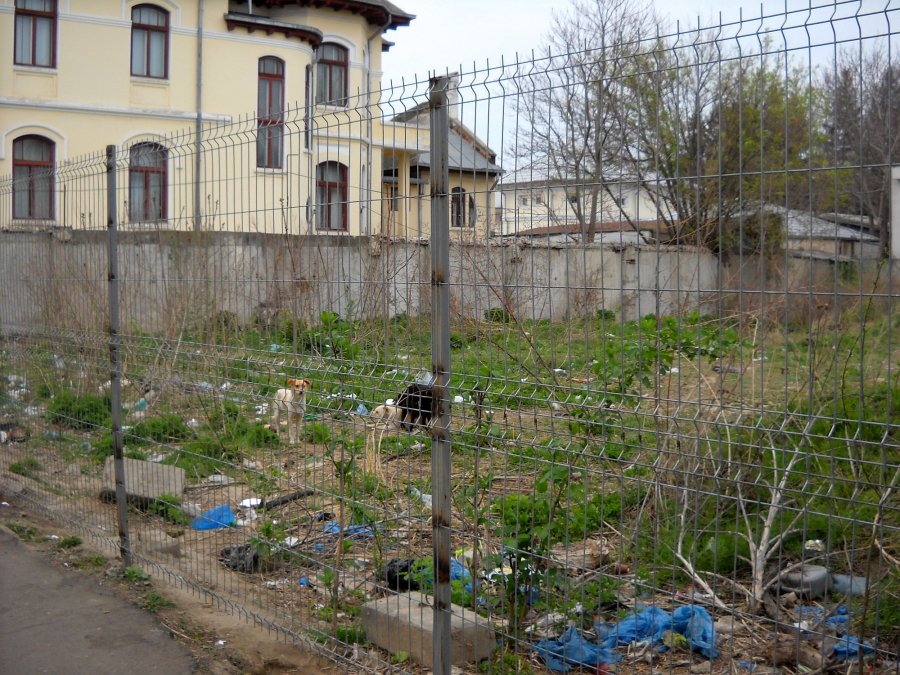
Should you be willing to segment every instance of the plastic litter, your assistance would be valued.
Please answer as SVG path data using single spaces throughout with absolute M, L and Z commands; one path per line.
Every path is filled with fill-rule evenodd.
M 851 596 L 858 597 L 865 595 L 868 585 L 868 579 L 865 577 L 836 574 L 832 576 L 832 589 L 841 594 L 845 594 L 849 593 Z
M 305 577 L 301 577 L 299 581 L 299 585 L 302 586 L 309 586 L 309 580 Z
M 259 498 L 253 497 L 255 498 L 247 498 L 240 502 L 239 506 L 242 508 L 255 508 L 259 506 L 263 501 Z
M 208 530 L 221 529 L 235 525 L 236 521 L 236 517 L 229 505 L 222 505 L 199 515 L 192 521 L 191 527 L 196 530 Z
M 845 636 L 838 641 L 834 648 L 834 656 L 840 660 L 844 660 L 850 658 L 858 656 L 861 648 L 862 654 L 869 654 L 874 652 L 873 647 L 867 643 L 861 643 L 857 637 Z
M 220 639 L 215 642 L 215 646 L 217 647 L 221 647 L 225 646 L 226 642 L 225 640 Z
M 56 432 L 52 431 L 45 431 L 43 435 L 48 438 L 59 438 L 60 434 Z
M 414 488 L 410 488 L 409 493 L 412 497 L 420 501 L 429 508 L 431 508 L 433 504 L 433 498 L 431 494 L 425 494 L 421 493 L 418 489 Z
M 270 344 L 269 351 L 272 352 L 284 351 L 285 347 L 282 346 L 278 344 L 272 343 L 274 344 Z
M 369 411 L 365 405 L 364 403 L 360 403 L 357 407 L 356 412 L 358 415 L 363 416 L 367 416 L 369 415 Z
M 548 639 L 540 641 L 533 646 L 533 650 L 542 657 L 550 669 L 559 672 L 568 672 L 574 667 L 588 666 L 599 671 L 605 672 L 604 664 L 616 663 L 622 657 L 606 646 L 598 646 L 587 641 L 583 638 L 575 627 L 569 627 L 560 638 L 553 640 Z
M 388 561 L 385 567 L 385 578 L 388 588 L 397 591 L 418 590 L 420 586 L 417 580 L 411 577 L 415 570 L 415 561 L 411 559 L 402 559 L 396 558 Z
M 220 553 L 219 560 L 227 567 L 235 571 L 249 574 L 255 572 L 259 565 L 259 552 L 255 545 L 248 544 L 224 547 Z
M 663 633 L 672 628 L 672 617 L 662 609 L 655 607 L 649 607 L 640 613 L 632 615 L 622 620 L 604 640 L 601 646 L 611 648 L 621 644 L 629 644 L 636 641 L 650 640 L 655 643 L 661 640 Z
M 359 525 L 348 525 L 343 528 L 344 536 L 352 535 L 375 536 L 372 527 Z M 332 520 L 324 524 L 323 532 L 329 534 L 336 534 L 340 533 L 341 529 L 337 521 Z
M 737 663 L 739 670 L 751 671 L 755 669 L 756 664 L 750 661 L 742 660 Z
M 4 501 L 5 502 L 0 502 L 0 507 L 8 507 L 10 506 L 9 503 Z
M 294 548 L 302 542 L 298 537 L 290 536 L 286 537 L 283 543 L 285 547 L 290 548 Z
M 464 398 L 460 395 L 456 395 L 455 397 L 454 395 L 453 403 L 456 404 L 460 404 L 464 403 Z
M 690 648 L 700 652 L 708 658 L 716 658 L 719 654 L 714 647 L 716 639 L 715 630 L 711 617 L 705 608 L 697 606 L 683 606 L 675 609 L 672 615 L 672 630 L 687 637 Z

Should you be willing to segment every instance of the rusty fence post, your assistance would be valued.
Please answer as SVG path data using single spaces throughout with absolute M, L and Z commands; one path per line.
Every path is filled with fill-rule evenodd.
M 123 447 L 121 392 L 121 367 L 119 355 L 120 334 L 119 329 L 119 295 L 117 245 L 117 200 L 116 177 L 116 145 L 108 145 L 106 149 L 107 196 L 108 286 L 109 321 L 110 391 L 116 491 L 117 515 L 121 554 L 126 567 L 132 564 L 128 530 Z
M 450 548 L 451 470 L 450 407 L 448 387 L 450 377 L 449 232 L 450 221 L 448 145 L 449 118 L 447 89 L 451 81 L 449 77 L 434 77 L 430 83 L 429 99 L 430 117 L 431 200 L 431 219 L 432 355 L 433 388 L 435 421 L 432 427 L 432 481 L 433 503 L 432 509 L 434 576 L 433 675 L 449 675 L 451 666 L 450 606 L 451 602 L 450 567 Z

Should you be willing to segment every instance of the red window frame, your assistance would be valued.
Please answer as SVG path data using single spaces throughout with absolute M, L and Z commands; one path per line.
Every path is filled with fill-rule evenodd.
M 132 185 L 137 176 L 144 182 L 144 203 L 141 207 L 140 218 L 134 218 L 134 205 L 129 201 L 128 208 L 130 222 L 159 222 L 167 219 L 167 196 L 168 189 L 167 172 L 168 152 L 165 146 L 151 142 L 144 142 L 132 146 L 129 152 L 129 200 L 132 194 Z M 150 174 L 162 174 L 161 189 L 161 211 L 159 219 L 150 218 Z M 161 167 L 135 166 L 131 160 L 134 151 L 143 152 L 158 152 L 162 158 Z
M 461 228 L 470 227 L 466 217 L 467 197 L 467 191 L 461 187 L 454 187 L 451 191 L 451 220 L 450 227 Z
M 317 62 L 320 67 L 318 68 L 317 77 L 321 78 L 323 67 L 327 74 L 325 78 L 326 86 L 326 96 L 324 100 L 318 100 L 318 95 L 316 103 L 320 104 L 344 107 L 348 106 L 349 68 L 349 50 L 341 45 L 334 43 L 323 43 L 320 48 L 324 54 L 324 47 L 332 47 L 338 49 L 344 56 L 343 60 L 319 58 Z M 343 71 L 343 91 L 340 98 L 335 96 L 335 92 L 331 91 L 331 68 L 341 68 Z M 318 93 L 319 88 L 318 81 L 316 87 Z
M 163 8 L 153 4 L 145 3 L 132 7 L 131 56 L 131 60 L 130 71 L 132 76 L 166 80 L 164 79 L 168 79 L 168 63 L 169 41 L 170 15 L 168 11 Z M 154 76 L 150 74 L 150 57 L 151 45 L 150 32 L 161 32 L 165 35 L 164 46 L 164 74 L 161 76 Z M 146 47 L 146 54 L 147 74 L 134 73 L 134 33 L 136 29 L 145 31 L 147 32 Z M 133 19 L 136 10 L 147 8 L 155 10 L 162 13 L 165 18 L 165 26 L 162 27 L 145 24 L 135 23 Z
M 347 191 L 347 167 L 340 162 L 330 161 L 318 163 L 316 170 L 317 197 L 318 199 L 318 188 L 322 187 L 326 188 L 327 199 L 324 205 L 325 211 L 326 227 L 319 227 L 320 218 L 320 214 L 316 214 L 316 229 L 323 231 L 347 231 L 348 202 L 349 198 Z M 340 228 L 331 227 L 331 210 L 330 206 L 333 202 L 333 190 L 337 188 L 342 189 L 344 197 L 341 201 L 341 218 L 342 222 Z M 328 165 L 337 165 L 340 170 L 341 182 L 332 182 L 324 180 L 320 178 L 320 169 L 324 169 Z M 317 204 L 317 208 L 322 208 L 322 204 Z
M 258 144 L 262 139 L 266 144 L 266 156 L 269 161 L 261 164 L 257 153 L 257 168 L 282 168 L 282 162 L 284 135 L 283 131 L 284 127 L 283 120 L 285 93 L 284 61 L 276 57 L 267 56 L 259 59 L 258 66 L 258 97 L 264 82 L 268 85 L 267 109 L 269 113 L 272 109 L 273 98 L 272 94 L 273 88 L 272 82 L 280 82 L 281 100 L 277 102 L 279 112 L 275 117 L 270 114 L 263 115 L 262 111 L 258 111 L 258 129 L 275 127 L 281 129 L 281 149 L 276 154 L 273 150 L 273 136 L 267 132 L 264 137 L 258 137 Z M 265 61 L 277 63 L 280 67 L 280 73 L 275 74 L 262 72 Z
M 13 219 L 34 220 L 53 220 L 55 213 L 54 184 L 53 170 L 55 159 L 55 143 L 46 137 L 31 134 L 16 138 L 13 143 L 13 176 L 15 176 L 16 168 L 23 166 L 30 168 L 27 188 L 29 196 L 28 213 L 24 215 L 16 213 L 15 209 L 16 203 L 16 192 L 21 188 L 17 180 L 13 179 Z M 42 170 L 48 171 L 50 179 L 49 200 L 49 215 L 45 218 L 38 218 L 34 216 L 35 210 L 35 190 L 34 183 L 35 175 Z M 50 149 L 50 161 L 16 159 L 16 146 L 28 139 L 38 140 L 49 145 Z
M 19 0 L 16 0 L 15 6 L 14 31 L 14 65 L 20 65 L 31 66 L 41 68 L 56 68 L 56 45 L 58 6 L 58 0 L 53 0 L 53 12 L 46 12 L 19 7 Z M 36 33 L 37 20 L 32 19 L 32 40 L 31 61 L 27 63 L 20 62 L 15 60 L 18 50 L 15 48 L 19 41 L 18 16 L 24 15 L 39 18 L 52 18 L 51 46 L 51 61 L 50 65 L 40 65 L 35 63 L 36 59 L 36 51 L 37 46 Z

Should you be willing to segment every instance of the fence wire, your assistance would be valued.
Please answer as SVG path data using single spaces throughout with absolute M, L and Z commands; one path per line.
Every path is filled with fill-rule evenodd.
M 451 661 L 469 672 L 560 672 L 575 668 L 636 672 L 898 672 L 900 643 L 900 456 L 897 265 L 891 258 L 891 189 L 896 190 L 900 109 L 896 5 L 836 2 L 701 28 L 650 29 L 645 17 L 585 6 L 555 33 L 550 52 L 358 94 L 333 106 L 283 105 L 267 95 L 264 109 L 243 119 L 113 148 L 117 218 L 109 225 L 106 153 L 45 166 L 38 160 L 0 181 L 0 484 L 114 549 L 122 543 L 117 516 L 111 374 L 121 379 L 129 555 L 357 671 L 449 672 Z M 452 608 L 434 622 L 451 637 L 450 657 L 432 664 L 435 585 L 448 584 Z M 116 230 L 119 329 L 110 333 L 108 228 Z M 439 101 L 435 82 L 447 87 L 447 129 L 431 129 Z M 449 435 L 449 486 L 430 449 Z M 446 374 L 450 428 L 436 426 Z M 450 539 L 450 555 L 435 560 L 435 534 Z M 450 361 L 439 368 L 442 339 L 450 342 Z M 446 165 L 449 190 L 431 173 Z

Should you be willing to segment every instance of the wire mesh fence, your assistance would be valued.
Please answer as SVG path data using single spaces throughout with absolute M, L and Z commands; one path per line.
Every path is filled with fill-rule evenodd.
M 260 63 L 260 112 L 244 119 L 54 165 L 39 145 L 22 143 L 16 173 L 0 182 L 1 483 L 142 564 L 156 566 L 267 626 L 323 651 L 349 669 L 449 672 L 451 661 L 473 672 L 561 672 L 573 667 L 659 672 L 898 670 L 900 540 L 897 267 L 890 259 L 892 169 L 898 164 L 897 7 L 838 2 L 693 30 L 649 30 L 646 17 L 609 2 L 586 6 L 556 27 L 553 52 L 359 94 L 333 106 L 283 105 L 276 94 L 277 63 Z

